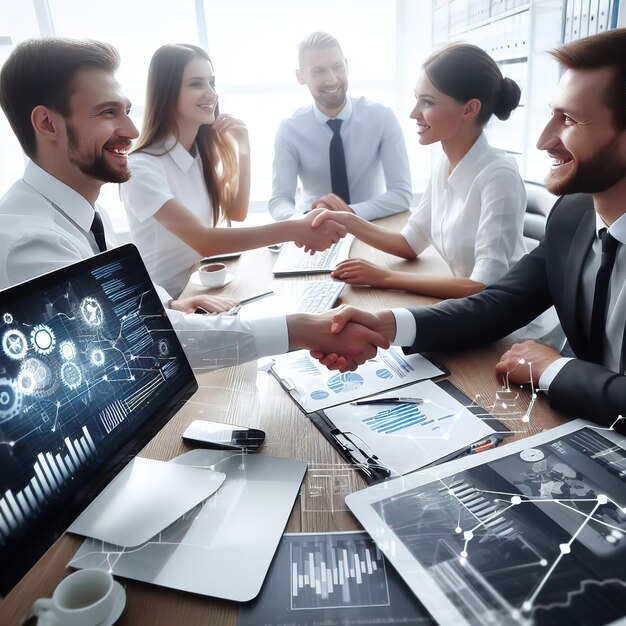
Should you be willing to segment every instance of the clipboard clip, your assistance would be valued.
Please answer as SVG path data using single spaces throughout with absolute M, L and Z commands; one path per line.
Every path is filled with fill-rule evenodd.
M 341 450 L 367 475 L 375 478 L 386 479 L 391 475 L 391 471 L 386 467 L 379 463 L 378 458 L 358 435 L 350 432 L 343 432 L 336 428 L 329 431 L 331 436 Z
M 306 399 L 306 394 L 301 390 L 288 378 L 282 378 L 281 383 L 284 387 L 290 394 L 299 396 L 303 403 Z

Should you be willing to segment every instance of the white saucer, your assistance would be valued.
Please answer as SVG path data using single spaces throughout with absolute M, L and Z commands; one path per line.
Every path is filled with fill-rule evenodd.
M 195 285 L 207 289 L 215 289 L 219 288 L 224 287 L 232 282 L 235 277 L 230 271 L 227 271 L 226 278 L 223 284 L 213 287 L 207 287 L 201 282 L 198 271 L 196 271 L 191 274 L 190 278 L 190 282 Z
M 114 604 L 110 614 L 105 620 L 97 626 L 112 626 L 120 617 L 125 607 L 126 597 L 125 591 L 120 582 L 114 581 L 114 589 L 113 593 L 115 594 Z

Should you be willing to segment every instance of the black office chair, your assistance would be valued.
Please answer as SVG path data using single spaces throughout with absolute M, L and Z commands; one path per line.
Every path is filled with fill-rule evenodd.
M 557 198 L 545 189 L 544 185 L 528 181 L 524 181 L 527 194 L 527 201 L 526 210 L 524 218 L 524 228 L 523 232 L 524 238 L 528 251 L 533 250 L 538 244 L 544 234 L 546 221 L 548 215 Z

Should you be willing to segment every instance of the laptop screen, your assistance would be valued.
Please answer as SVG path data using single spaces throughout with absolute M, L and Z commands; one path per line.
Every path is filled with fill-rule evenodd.
M 141 449 L 197 387 L 195 378 L 136 248 L 128 244 L 0 292 L 0 564 L 0 593 L 5 594 L 118 472 Z

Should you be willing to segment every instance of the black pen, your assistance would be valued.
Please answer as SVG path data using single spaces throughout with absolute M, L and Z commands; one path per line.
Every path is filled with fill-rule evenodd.
M 392 404 L 409 404 L 418 405 L 423 404 L 424 400 L 420 398 L 414 397 L 392 397 L 390 398 L 383 398 L 367 399 L 354 401 L 349 404 L 356 406 L 365 405 Z

